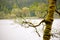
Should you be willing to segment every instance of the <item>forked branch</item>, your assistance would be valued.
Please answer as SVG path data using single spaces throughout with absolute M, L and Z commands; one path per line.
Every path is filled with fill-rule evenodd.
M 32 27 L 36 27 L 40 25 L 42 23 L 46 21 L 44 20 L 42 20 L 38 25 L 34 25 L 33 23 L 25 21 L 22 22 L 26 24 L 27 24 Z
M 35 28 L 37 34 L 40 38 L 40 34 L 38 32 L 36 27 L 37 27 L 42 23 L 46 21 L 44 20 L 42 20 L 38 25 L 34 25 L 33 23 L 25 21 L 22 22 L 26 24 L 27 24 L 31 27 Z

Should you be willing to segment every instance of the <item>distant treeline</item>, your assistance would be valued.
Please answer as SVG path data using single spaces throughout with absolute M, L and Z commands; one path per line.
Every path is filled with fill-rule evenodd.
M 48 8 L 48 2 L 44 0 L 0 0 L 0 19 L 6 19 L 11 18 L 15 18 L 20 17 L 18 18 L 23 17 L 33 17 L 44 18 L 46 16 Z M 57 4 L 57 8 L 59 11 L 60 7 L 59 0 L 58 0 Z M 58 14 L 55 13 L 55 17 L 54 15 L 55 18 L 59 18 Z

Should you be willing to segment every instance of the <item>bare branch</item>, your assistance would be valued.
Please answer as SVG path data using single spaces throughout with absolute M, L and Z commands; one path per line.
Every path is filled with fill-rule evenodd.
M 36 26 L 35 28 L 36 32 L 40 38 L 40 34 L 38 32 Z
M 51 34 L 52 37 L 54 37 L 58 38 L 58 36 L 54 34 Z
M 36 32 L 40 38 L 40 34 L 38 32 L 36 27 L 40 25 L 41 23 L 45 22 L 45 19 L 41 21 L 38 25 L 34 25 L 33 23 L 25 21 L 22 22 L 26 24 L 27 24 L 31 27 L 34 27 L 36 31 Z
M 40 25 L 42 23 L 46 21 L 44 20 L 42 20 L 38 25 L 34 25 L 33 23 L 25 21 L 22 22 L 25 23 L 32 27 L 36 27 Z
M 60 15 L 60 12 L 56 10 L 54 11 Z

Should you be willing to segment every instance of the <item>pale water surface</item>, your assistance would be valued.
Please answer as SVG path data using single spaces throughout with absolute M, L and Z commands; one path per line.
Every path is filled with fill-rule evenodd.
M 14 20 L 10 19 L 12 20 L 8 19 L 3 19 L 5 20 L 0 20 L 0 40 L 42 40 L 43 30 L 42 31 L 43 25 L 42 24 L 38 27 L 37 27 L 39 34 L 40 32 L 41 37 L 39 37 L 35 31 L 35 29 L 31 27 L 27 28 L 25 28 L 22 26 L 14 22 Z M 60 19 L 55 19 L 52 26 L 53 30 L 52 28 L 52 33 L 60 32 Z M 32 20 L 29 20 L 36 24 L 40 23 L 38 22 L 42 20 L 40 19 L 36 19 Z M 53 37 L 55 38 L 51 38 L 51 40 L 60 40 L 59 38 Z M 60 35 L 57 36 L 60 37 Z M 57 30 L 57 31 L 56 32 L 56 30 Z

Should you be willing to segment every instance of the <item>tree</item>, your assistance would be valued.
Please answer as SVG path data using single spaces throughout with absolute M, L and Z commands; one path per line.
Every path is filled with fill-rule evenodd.
M 48 13 L 45 19 L 46 28 L 45 28 L 43 36 L 43 40 L 50 40 L 51 32 L 52 24 L 54 17 L 53 17 L 56 6 L 56 0 L 48 0 L 49 4 Z
M 30 11 L 33 11 L 36 16 L 37 17 L 41 18 L 44 17 L 45 13 L 46 15 L 47 6 L 49 6 L 45 3 L 35 3 L 37 2 L 33 3 L 34 4 L 30 5 Z
M 45 29 L 44 30 L 43 36 L 43 40 L 50 40 L 50 38 L 52 34 L 51 35 L 52 24 L 54 19 L 53 15 L 54 17 L 54 12 L 56 11 L 59 15 L 60 13 L 57 11 L 56 10 L 56 0 L 48 0 L 49 4 L 48 8 L 48 12 L 45 18 L 37 25 L 32 24 L 31 22 L 23 21 L 23 23 L 25 23 L 29 25 L 29 26 L 34 28 L 37 29 L 36 27 L 37 27 L 42 23 L 44 22 L 46 25 Z M 36 33 L 40 36 L 38 32 L 36 30 Z
M 18 19 L 21 15 L 22 17 L 21 9 L 19 8 L 13 8 L 11 11 L 11 15 L 10 16 L 14 18 L 18 17 Z
M 32 25 L 28 25 L 30 26 L 35 27 L 39 26 L 43 21 L 46 25 L 46 28 L 44 29 L 43 40 L 50 40 L 51 34 L 52 22 L 53 24 L 54 17 L 53 17 L 55 9 L 56 9 L 56 0 L 48 0 L 49 4 L 48 9 L 48 13 L 45 18 L 45 19 L 41 21 L 38 25 L 34 25 L 32 23 L 29 24 L 32 24 Z M 29 23 L 30 22 L 23 22 L 25 23 Z
M 30 12 L 28 7 L 23 7 L 22 9 L 22 13 L 24 17 L 29 17 L 30 16 Z

